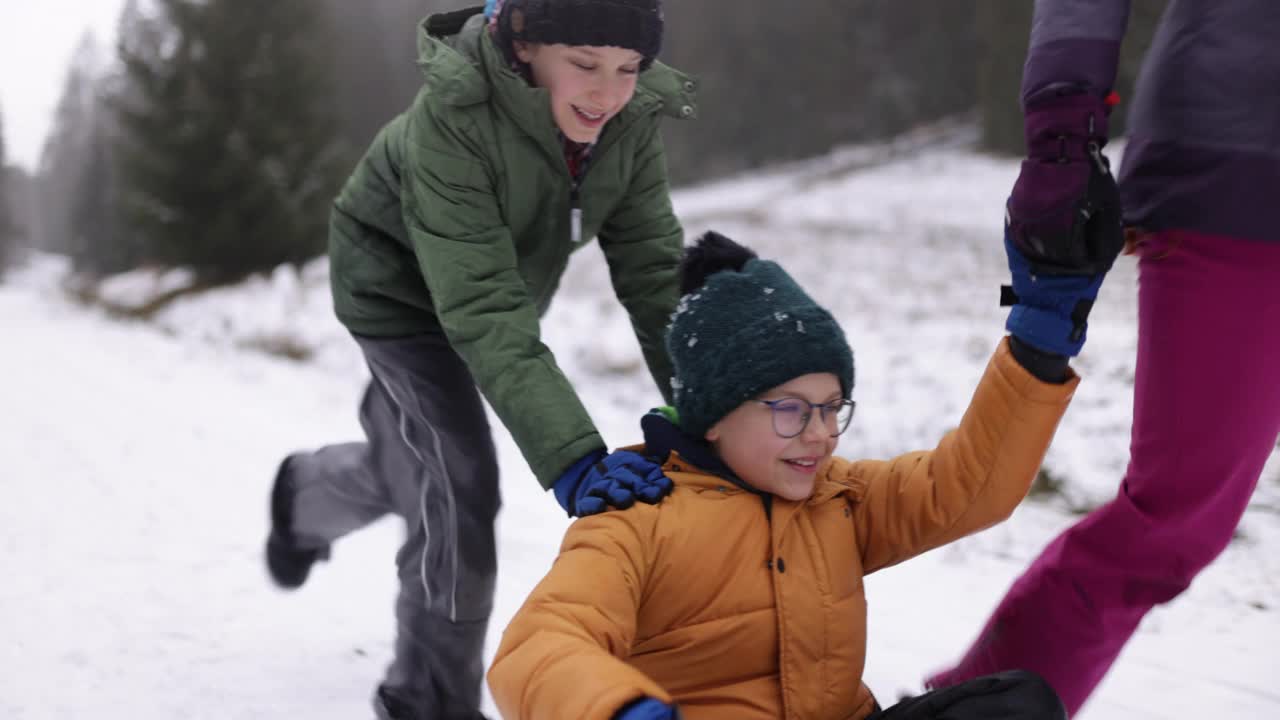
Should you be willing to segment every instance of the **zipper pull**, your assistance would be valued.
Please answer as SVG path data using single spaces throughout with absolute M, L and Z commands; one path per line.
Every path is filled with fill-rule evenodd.
M 1102 175 L 1110 175 L 1110 168 L 1100 152 L 1100 148 L 1097 142 L 1092 141 L 1088 143 L 1087 149 L 1088 153 Z
M 574 246 L 581 244 L 582 240 L 582 210 L 579 205 L 579 196 L 576 186 L 571 193 L 571 241 Z

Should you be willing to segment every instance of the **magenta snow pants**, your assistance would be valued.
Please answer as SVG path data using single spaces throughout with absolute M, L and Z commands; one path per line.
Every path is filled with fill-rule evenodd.
M 1171 230 L 1147 236 L 1139 246 L 1139 321 L 1130 463 L 1116 497 L 1058 536 L 1015 583 L 957 666 L 928 679 L 929 686 L 944 686 L 999 671 L 1021 669 L 1039 673 L 1059 693 L 1071 715 L 1080 709 L 1150 609 L 1179 595 L 1199 572 L 1226 549 L 1280 434 L 1280 242 L 1253 242 Z

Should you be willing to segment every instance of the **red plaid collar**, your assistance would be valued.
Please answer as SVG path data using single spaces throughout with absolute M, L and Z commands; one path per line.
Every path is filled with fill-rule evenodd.
M 589 162 L 594 145 L 590 143 L 577 143 L 567 138 L 562 133 L 560 134 L 564 156 L 572 179 L 576 182 L 580 180 Z

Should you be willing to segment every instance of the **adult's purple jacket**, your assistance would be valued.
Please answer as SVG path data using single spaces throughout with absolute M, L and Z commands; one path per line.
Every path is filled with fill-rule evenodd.
M 1280 0 L 1170 0 L 1148 52 L 1132 98 L 1127 98 L 1129 143 L 1119 173 L 1126 223 L 1149 230 L 1182 229 L 1247 239 L 1280 241 Z M 1106 96 L 1114 85 L 1120 45 L 1129 15 L 1129 0 L 1037 0 L 1022 88 L 1023 102 L 1048 88 L 1077 85 Z

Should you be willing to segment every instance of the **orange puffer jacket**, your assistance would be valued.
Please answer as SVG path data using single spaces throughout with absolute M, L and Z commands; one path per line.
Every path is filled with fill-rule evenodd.
M 909 453 L 888 461 L 847 461 L 835 457 L 821 472 L 812 498 L 799 503 L 754 493 L 725 473 L 691 465 L 688 452 L 667 453 L 665 469 L 676 489 L 662 504 L 581 518 L 568 529 L 559 557 L 506 630 L 488 679 L 495 702 L 507 720 L 608 719 L 631 700 L 644 696 L 677 703 L 685 720 L 860 720 L 872 711 L 875 701 L 863 682 L 867 619 L 862 577 L 992 525 L 1008 517 L 1026 494 L 1079 379 L 1055 386 L 1038 381 L 1017 363 L 1002 340 L 958 428 L 945 436 L 935 450 Z

